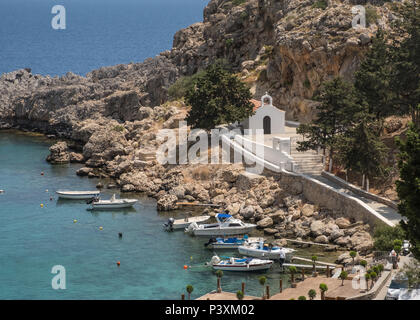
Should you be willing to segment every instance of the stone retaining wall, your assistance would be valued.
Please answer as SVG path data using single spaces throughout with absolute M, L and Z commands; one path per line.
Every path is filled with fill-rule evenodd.
M 331 181 L 343 187 L 348 189 L 354 193 L 366 198 L 373 200 L 377 202 L 382 203 L 396 210 L 398 210 L 398 206 L 395 202 L 388 199 L 384 198 L 363 190 L 359 188 L 332 174 L 325 171 L 322 171 L 322 176 Z
M 339 191 L 319 181 L 308 176 L 283 171 L 281 174 L 281 183 L 286 186 L 298 182 L 302 183 L 302 191 L 306 199 L 317 205 L 328 208 L 337 212 L 341 212 L 346 217 L 369 224 L 373 228 L 379 225 L 384 224 L 391 226 L 395 225 L 367 205 L 362 201 L 345 193 Z

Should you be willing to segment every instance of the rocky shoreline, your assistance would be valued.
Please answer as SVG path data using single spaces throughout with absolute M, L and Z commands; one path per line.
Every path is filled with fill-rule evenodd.
M 76 173 L 81 176 L 111 178 L 124 192 L 142 192 L 157 199 L 158 210 L 173 210 L 179 201 L 218 204 L 220 208 L 238 218 L 257 223 L 259 228 L 280 241 L 288 237 L 313 240 L 319 243 L 327 243 L 369 254 L 373 244 L 369 227 L 358 221 L 350 221 L 325 208 L 318 208 L 303 198 L 300 184 L 288 185 L 275 175 L 252 176 L 236 165 L 222 166 L 161 166 L 151 156 L 161 143 L 155 138 L 159 129 L 176 129 L 189 110 L 181 101 L 169 101 L 168 89 L 179 77 L 191 75 L 218 59 L 226 59 L 235 71 L 251 88 L 253 94 L 260 97 L 266 90 L 272 94 L 277 105 L 286 111 L 287 119 L 303 121 L 311 119 L 314 102 L 310 99 L 322 81 L 338 75 L 350 80 L 379 25 L 385 29 L 395 17 L 387 3 L 372 7 L 382 18 L 372 22 L 365 28 L 351 28 L 353 1 L 334 1 L 325 10 L 313 6 L 313 2 L 293 0 L 286 3 L 277 1 L 249 0 L 237 6 L 231 1 L 211 0 L 205 9 L 203 21 L 177 32 L 174 37 L 173 48 L 143 62 L 101 68 L 88 73 L 85 77 L 69 73 L 61 77 L 33 75 L 28 68 L 0 75 L 0 129 L 13 128 L 38 132 L 67 141 L 61 141 L 51 147 L 48 159 L 52 164 L 74 162 L 86 164 Z

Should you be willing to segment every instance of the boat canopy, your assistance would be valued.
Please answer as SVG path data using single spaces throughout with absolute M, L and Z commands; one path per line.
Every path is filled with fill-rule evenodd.
M 228 214 L 224 214 L 220 213 L 216 215 L 218 216 L 216 217 L 226 219 L 228 218 L 231 218 L 232 216 Z

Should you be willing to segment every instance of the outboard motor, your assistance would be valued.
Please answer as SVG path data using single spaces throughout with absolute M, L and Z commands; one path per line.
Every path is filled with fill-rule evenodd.
M 169 218 L 167 222 L 163 224 L 165 225 L 162 226 L 164 226 L 166 231 L 173 231 L 174 229 L 173 230 L 173 225 L 175 221 L 174 218 Z
M 85 203 L 90 204 L 91 204 L 95 202 L 98 202 L 99 201 L 99 197 L 95 197 L 97 196 L 94 197 L 90 199 Z
M 195 222 L 194 222 L 190 224 L 189 225 L 185 230 L 186 233 L 194 233 L 192 232 L 196 229 L 198 229 L 198 224 Z
M 204 244 L 205 247 L 209 246 L 210 244 L 218 242 L 217 241 L 217 239 L 213 237 L 209 239 L 207 243 Z
M 217 264 L 221 262 L 220 258 L 216 255 L 212 257 L 210 261 L 210 264 L 213 265 Z

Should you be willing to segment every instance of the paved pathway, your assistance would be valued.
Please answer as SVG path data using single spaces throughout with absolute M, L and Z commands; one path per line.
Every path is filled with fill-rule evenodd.
M 395 224 L 398 224 L 403 218 L 396 210 L 382 203 L 377 202 L 373 200 L 365 198 L 359 195 L 355 194 L 348 189 L 344 188 L 328 179 L 324 177 L 316 175 L 311 175 L 311 177 L 320 181 L 330 186 L 339 191 L 343 192 L 356 198 L 362 201 L 377 212 L 390 221 Z

